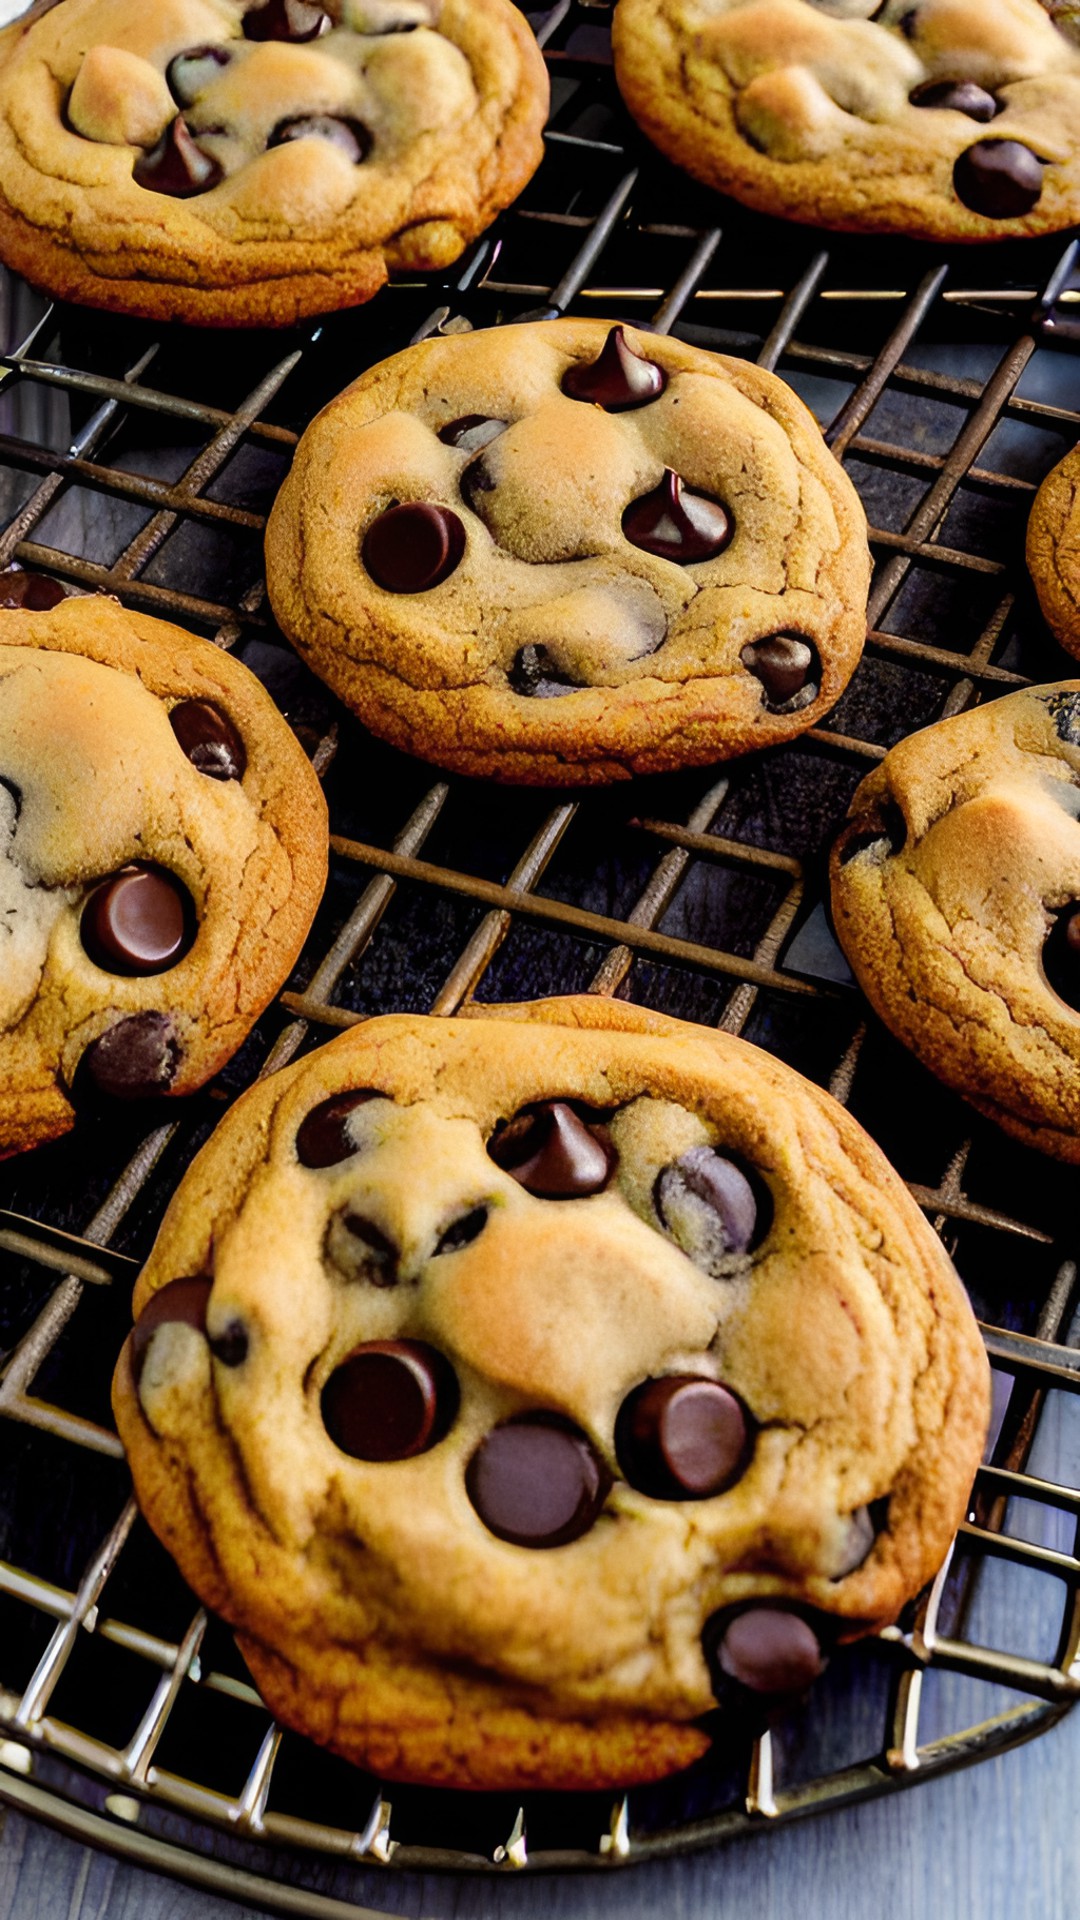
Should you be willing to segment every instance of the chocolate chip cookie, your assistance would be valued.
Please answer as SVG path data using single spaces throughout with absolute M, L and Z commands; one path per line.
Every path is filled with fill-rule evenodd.
M 302 748 L 248 669 L 204 640 L 98 597 L 76 597 L 43 612 L 0 611 L 0 1157 L 60 1135 L 73 1124 L 74 1106 L 194 1091 L 229 1059 L 293 966 L 321 896 L 327 861 L 327 820 L 321 789 Z M 3 574 L 0 586 L 9 597 L 19 576 Z M 42 597 L 30 584 L 23 605 Z
M 747 1043 L 594 996 L 443 1019 L 392 1015 L 363 1024 L 242 1096 L 176 1193 L 134 1299 L 138 1318 L 114 1376 L 114 1407 L 143 1511 L 200 1597 L 229 1620 L 269 1707 L 287 1723 L 388 1778 L 487 1788 L 623 1786 L 681 1768 L 709 1745 L 701 1719 L 718 1700 L 756 1707 L 810 1684 L 834 1646 L 888 1622 L 939 1566 L 963 1511 L 985 1436 L 988 1368 L 970 1307 L 940 1243 L 876 1147 L 829 1096 Z
M 805 406 L 778 378 L 749 364 L 607 322 L 577 319 L 521 325 L 427 341 L 375 367 L 324 410 L 304 436 L 267 528 L 268 585 L 277 619 L 302 654 L 374 732 L 447 768 L 525 784 L 584 784 L 709 762 L 787 739 L 819 721 L 846 685 L 862 651 L 869 566 L 865 518 L 857 496 Z
M 617 79 L 630 110 L 657 147 L 701 180 L 767 213 L 836 229 L 898 233 L 944 241 L 989 241 L 1064 229 L 1080 219 L 1080 54 L 1035 0 L 618 0 L 612 29 Z
M 1026 558 L 1045 620 L 1060 644 L 1071 654 L 1080 656 L 1080 503 L 1076 497 L 1080 488 L 1080 448 L 1075 448 L 1047 475 L 1036 496 L 1027 530 Z
M 1080 683 L 1075 679 L 1016 693 L 917 733 L 893 748 L 858 789 L 832 859 L 832 899 L 836 930 L 860 984 L 882 1020 L 930 1070 L 1008 1132 L 1058 1159 L 1080 1161 Z
M 521 189 L 539 164 L 548 96 L 545 64 L 526 20 L 507 0 L 129 0 L 63 0 L 0 34 L 0 256 L 51 293 L 113 311 L 211 325 L 277 325 L 370 299 L 392 270 L 447 267 Z

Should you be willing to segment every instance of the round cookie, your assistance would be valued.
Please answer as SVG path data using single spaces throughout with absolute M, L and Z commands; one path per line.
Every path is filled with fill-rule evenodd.
M 190 1093 L 226 1063 L 290 972 L 319 902 L 327 868 L 327 816 L 321 788 L 303 750 L 253 675 L 212 644 L 104 598 L 77 596 L 45 612 L 0 612 L 0 1157 L 58 1136 L 74 1123 L 74 1102 Z
M 930 1070 L 1008 1132 L 1049 1155 L 1080 1163 L 1080 680 L 1020 691 L 916 733 L 893 748 L 858 789 L 832 857 L 832 903 L 836 931 L 862 988 L 881 1019 Z
M 764 212 L 834 229 L 898 233 L 941 241 L 991 241 L 1064 229 L 1080 220 L 1080 54 L 1035 0 L 619 0 L 612 23 L 616 78 L 630 111 L 661 151 L 703 181 Z
M 306 431 L 271 515 L 266 542 L 268 587 L 278 622 L 307 660 L 374 732 L 449 769 L 527 784 L 585 784 L 713 761 L 785 740 L 818 722 L 838 698 L 861 656 L 869 566 L 865 517 L 856 493 L 802 402 L 778 378 L 750 364 L 606 322 L 574 319 L 517 325 L 423 342 L 373 368 L 327 407 Z
M 986 1432 L 988 1367 L 969 1304 L 940 1243 L 877 1148 L 826 1094 L 747 1043 L 619 1003 L 586 996 L 447 1019 L 393 1015 L 364 1024 L 244 1094 L 198 1157 L 175 1196 L 134 1298 L 138 1319 L 114 1375 L 114 1408 L 143 1511 L 201 1598 L 228 1619 L 268 1705 L 285 1722 L 388 1778 L 484 1788 L 624 1786 L 683 1767 L 708 1747 L 700 1719 L 719 1699 L 757 1706 L 810 1684 L 833 1646 L 888 1622 L 937 1569 L 963 1512 Z
M 524 17 L 506 0 L 136 0 L 63 0 L 0 34 L 0 256 L 53 295 L 153 319 L 228 326 L 280 325 L 370 299 L 393 270 L 447 267 L 518 193 L 539 164 L 549 91 L 543 58 Z
M 1027 529 L 1026 558 L 1045 620 L 1060 644 L 1073 655 L 1080 656 L 1080 504 L 1076 498 L 1080 484 L 1080 448 L 1074 448 L 1044 479 L 1035 498 Z

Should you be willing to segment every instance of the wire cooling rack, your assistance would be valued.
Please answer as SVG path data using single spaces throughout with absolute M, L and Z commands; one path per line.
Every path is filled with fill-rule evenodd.
M 823 855 L 858 779 L 908 730 L 1069 667 L 1040 624 L 1023 567 L 1023 530 L 1035 485 L 1080 429 L 1079 281 L 1065 240 L 946 255 L 898 242 L 833 240 L 740 211 L 677 174 L 645 147 L 617 104 L 604 8 L 563 1 L 533 21 L 551 64 L 554 101 L 543 166 L 519 202 L 444 283 L 397 284 L 366 308 L 286 336 L 186 336 L 50 306 L 16 281 L 0 283 L 0 567 L 16 562 L 190 626 L 236 652 L 273 692 L 325 781 L 333 829 L 332 877 L 295 977 L 218 1083 L 151 1126 L 134 1114 L 4 1164 L 0 1187 L 0 1797 L 119 1851 L 269 1907 L 345 1917 L 370 1865 L 510 1871 L 539 1866 L 607 1867 L 671 1852 L 902 1786 L 999 1751 L 1048 1728 L 1080 1692 L 1080 1444 L 1074 1174 L 1009 1143 L 940 1088 L 867 1016 L 823 916 Z M 110 1372 L 130 1320 L 130 1287 L 180 1173 L 238 1090 L 358 1019 L 393 1007 L 453 1013 L 464 1003 L 574 990 L 620 995 L 745 1035 L 832 1089 L 883 1145 L 953 1255 L 981 1318 L 996 1377 L 993 1444 L 949 1565 L 911 1615 L 873 1641 L 839 1654 L 809 1703 L 743 1749 L 727 1740 L 678 1780 L 617 1796 L 467 1795 L 385 1786 L 272 1726 L 222 1625 L 207 1618 L 135 1513 L 107 1402 Z M 571 799 L 449 780 L 369 739 L 283 645 L 265 603 L 260 557 L 263 522 L 303 424 L 346 381 L 413 338 L 568 311 L 626 319 L 775 368 L 805 395 L 865 499 L 876 561 L 866 658 L 826 726 L 757 759 Z

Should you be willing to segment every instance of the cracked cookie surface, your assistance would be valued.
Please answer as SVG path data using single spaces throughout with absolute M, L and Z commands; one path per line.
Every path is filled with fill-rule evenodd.
M 858 789 L 832 857 L 832 903 L 837 934 L 863 990 L 881 1018 L 930 1070 L 1008 1132 L 1049 1155 L 1080 1163 L 1080 681 L 1072 680 L 1018 692 L 919 732 L 895 747 Z
M 1039 0 L 619 0 L 612 25 L 616 75 L 629 109 L 658 148 L 701 180 L 764 212 L 834 229 L 894 233 L 945 241 L 991 241 L 1064 229 L 1080 219 L 1080 51 L 1051 21 Z
M 876 1146 L 828 1096 L 749 1044 L 619 1003 L 585 996 L 443 1019 L 392 1015 L 367 1022 L 244 1094 L 186 1174 L 135 1293 L 136 1324 L 114 1376 L 114 1407 L 143 1511 L 201 1598 L 230 1621 L 269 1707 L 286 1722 L 385 1777 L 484 1788 L 624 1786 L 678 1769 L 708 1747 L 700 1717 L 731 1691 L 765 1697 L 807 1685 L 833 1646 L 891 1619 L 938 1567 L 961 1516 L 986 1433 L 988 1366 L 967 1299 L 938 1240 Z
M 1026 558 L 1045 620 L 1060 644 L 1070 653 L 1080 657 L 1080 461 L 1080 449 L 1074 448 L 1044 479 L 1035 498 L 1027 529 Z
M 72 597 L 46 612 L 0 611 L 0 1156 L 55 1138 L 73 1125 L 72 1087 L 88 1100 L 188 1093 L 204 1084 L 234 1053 L 293 965 L 321 896 L 327 861 L 327 819 L 320 786 L 303 750 L 253 674 L 209 643 L 101 597 Z
M 53 294 L 115 311 L 209 325 L 278 325 L 370 299 L 394 269 L 447 267 L 527 182 L 538 165 L 549 90 L 542 56 L 523 14 L 505 0 L 155 0 L 63 0 L 0 34 L 0 255 Z
M 711 761 L 780 742 L 817 723 L 839 697 L 862 653 L 869 565 L 865 517 L 855 491 L 802 402 L 782 381 L 750 364 L 610 323 L 575 319 L 518 325 L 423 342 L 375 367 L 322 411 L 304 435 L 267 527 L 268 585 L 277 620 L 305 658 L 374 732 L 449 769 L 530 784 L 583 784 Z

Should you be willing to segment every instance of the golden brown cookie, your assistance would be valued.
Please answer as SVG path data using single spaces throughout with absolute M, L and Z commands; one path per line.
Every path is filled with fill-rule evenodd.
M 318 906 L 327 866 L 327 814 L 319 783 L 301 747 L 251 672 L 217 648 L 171 625 L 135 614 L 106 598 L 78 596 L 44 612 L 0 611 L 0 1157 L 62 1134 L 73 1124 L 72 1088 L 79 1102 L 191 1093 L 225 1064 L 288 975 Z
M 1026 558 L 1045 620 L 1056 638 L 1071 654 L 1080 656 L 1080 504 L 1077 497 L 1080 486 L 1080 448 L 1075 448 L 1046 476 L 1036 496 L 1027 529 Z
M 808 1686 L 834 1645 L 888 1622 L 939 1566 L 962 1513 L 986 1432 L 988 1368 L 971 1309 L 941 1245 L 877 1147 L 829 1096 L 747 1043 L 619 1003 L 588 996 L 442 1019 L 394 1015 L 365 1023 L 243 1095 L 194 1163 L 174 1199 L 134 1297 L 138 1319 L 114 1376 L 114 1407 L 142 1509 L 199 1595 L 230 1621 L 269 1707 L 289 1724 L 388 1778 L 487 1788 L 626 1786 L 685 1766 L 709 1744 L 698 1720 L 721 1698 L 763 1699 Z
M 598 320 L 538 322 L 426 341 L 373 368 L 324 410 L 307 430 L 271 515 L 266 544 L 269 588 L 277 620 L 305 658 L 374 732 L 447 768 L 536 784 L 586 784 L 716 760 L 788 739 L 818 722 L 839 697 L 862 653 L 869 566 L 865 517 L 856 493 L 801 400 L 775 376 L 747 363 Z
M 858 789 L 832 858 L 832 905 L 837 933 L 860 984 L 880 1017 L 929 1069 L 1007 1131 L 1058 1159 L 1080 1160 L 1080 680 L 1070 680 L 1013 694 L 921 731 L 894 747 Z
M 505 0 L 95 0 L 64 0 L 0 34 L 0 256 L 50 293 L 114 311 L 212 325 L 277 325 L 370 299 L 394 268 L 444 268 L 516 196 L 539 164 L 548 93 L 545 64 L 524 16 Z
M 617 80 L 630 110 L 657 147 L 701 180 L 762 211 L 825 227 L 954 241 L 997 240 L 1064 229 L 1080 219 L 1080 53 L 1033 0 L 618 0 L 612 29 Z

